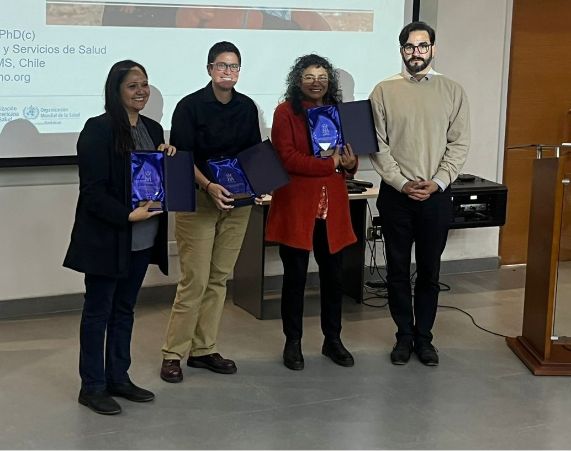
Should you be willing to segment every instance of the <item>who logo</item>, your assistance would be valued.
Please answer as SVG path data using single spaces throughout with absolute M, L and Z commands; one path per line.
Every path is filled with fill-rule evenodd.
M 39 108 L 33 105 L 30 105 L 23 108 L 23 117 L 29 120 L 36 119 L 39 115 Z

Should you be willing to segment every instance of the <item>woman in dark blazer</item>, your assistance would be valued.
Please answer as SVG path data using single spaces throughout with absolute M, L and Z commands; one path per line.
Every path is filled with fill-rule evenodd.
M 337 74 L 329 61 L 319 55 L 309 54 L 297 59 L 288 76 L 285 100 L 275 109 L 272 128 L 272 142 L 290 176 L 290 182 L 273 193 L 267 221 L 266 240 L 279 243 L 279 253 L 284 269 L 281 300 L 283 329 L 286 339 L 283 355 L 284 366 L 293 370 L 303 370 L 304 362 L 301 346 L 304 295 L 310 251 L 314 251 L 315 259 L 319 267 L 321 307 L 321 327 L 325 338 L 321 352 L 340 366 L 353 366 L 355 360 L 341 342 L 342 284 L 342 249 L 356 241 L 350 218 L 348 194 L 345 182 L 345 177 L 351 177 L 357 169 L 357 160 L 348 143 L 341 155 L 336 151 L 328 158 L 316 158 L 310 148 L 305 111 L 309 108 L 340 103 L 341 99 Z
M 130 60 L 117 62 L 110 70 L 105 87 L 105 114 L 88 119 L 78 139 L 79 195 L 71 240 L 63 266 L 85 273 L 85 299 L 80 328 L 80 357 L 79 368 L 82 384 L 78 401 L 100 414 L 118 414 L 122 409 L 111 396 L 119 396 L 135 402 L 144 402 L 154 400 L 154 394 L 133 384 L 128 375 L 130 363 L 130 345 L 136 299 L 149 263 L 158 264 L 163 273 L 167 274 L 168 267 L 167 246 L 167 215 L 159 211 L 149 211 L 150 202 L 133 209 L 131 205 L 131 177 L 129 151 L 136 149 L 158 149 L 172 155 L 176 149 L 165 144 L 161 124 L 139 114 L 149 98 L 149 88 L 146 71 L 140 64 Z

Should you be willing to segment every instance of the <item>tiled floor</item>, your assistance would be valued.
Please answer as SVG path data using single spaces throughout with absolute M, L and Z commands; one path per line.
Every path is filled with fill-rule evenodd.
M 301 372 L 292 372 L 281 365 L 282 336 L 280 320 L 260 321 L 228 302 L 220 331 L 220 351 L 237 361 L 239 369 L 236 375 L 222 375 L 185 367 L 185 380 L 180 384 L 167 384 L 159 379 L 160 349 L 169 311 L 169 299 L 138 306 L 133 345 L 133 363 L 131 375 L 135 382 L 156 392 L 156 401 L 141 405 L 122 400 L 123 414 L 112 417 L 98 416 L 76 402 L 79 385 L 77 370 L 79 312 L 0 321 L 0 448 L 63 449 L 164 449 L 187 448 L 214 449 L 275 449 L 462 448 L 559 449 L 571 447 L 571 394 L 569 377 L 534 377 L 507 348 L 503 339 L 480 331 L 460 312 L 440 308 L 435 329 L 435 343 L 440 350 L 441 365 L 436 368 L 425 367 L 413 358 L 407 366 L 392 366 L 387 358 L 393 343 L 394 327 L 387 311 L 346 302 L 343 339 L 356 358 L 355 368 L 340 368 L 320 354 L 321 339 L 318 316 L 306 317 L 303 347 L 307 367 Z M 510 336 L 520 333 L 523 302 L 524 269 L 506 269 L 496 271 L 442 277 L 453 289 L 441 294 L 441 304 L 458 306 L 470 312 L 482 326 Z

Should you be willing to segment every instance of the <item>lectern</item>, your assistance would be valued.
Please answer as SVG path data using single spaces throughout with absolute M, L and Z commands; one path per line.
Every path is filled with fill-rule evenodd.
M 522 335 L 505 339 L 508 346 L 522 361 L 534 375 L 571 375 L 571 148 L 564 144 L 559 146 L 536 145 L 536 158 L 533 162 L 533 172 L 528 244 Z

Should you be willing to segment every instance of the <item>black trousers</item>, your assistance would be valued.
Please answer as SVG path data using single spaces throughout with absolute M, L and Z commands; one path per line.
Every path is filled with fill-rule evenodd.
M 321 311 L 321 328 L 326 339 L 336 339 L 340 337 L 341 329 L 342 297 L 342 251 L 331 255 L 328 245 L 326 225 L 326 220 L 316 219 L 313 238 L 314 255 L 319 268 Z M 281 303 L 281 311 L 283 326 L 283 331 L 287 339 L 301 339 L 303 330 L 302 324 L 303 320 L 304 295 L 310 251 L 295 248 L 284 245 L 279 245 L 279 252 L 284 268 Z
M 382 233 L 385 241 L 387 265 L 387 275 L 389 306 L 392 317 L 397 326 L 396 340 L 412 338 L 417 342 L 431 342 L 433 337 L 431 331 L 435 320 L 438 303 L 440 260 L 446 244 L 449 227 L 452 216 L 452 207 L 450 189 L 432 194 L 428 200 L 416 201 L 382 182 L 377 205 L 380 214 Z M 414 305 L 410 279 L 411 253 L 413 242 L 415 246 L 416 269 L 417 273 L 414 289 Z
M 152 248 L 140 251 L 131 252 L 129 272 L 127 278 L 115 278 L 89 274 L 85 275 L 86 292 L 80 327 L 80 355 L 79 370 L 82 381 L 82 388 L 89 392 L 97 391 L 105 389 L 108 383 L 121 383 L 129 381 L 128 371 L 131 362 L 130 347 L 134 318 L 134 308 L 139 290 L 142 284 L 151 256 Z

